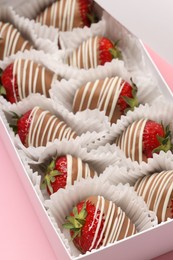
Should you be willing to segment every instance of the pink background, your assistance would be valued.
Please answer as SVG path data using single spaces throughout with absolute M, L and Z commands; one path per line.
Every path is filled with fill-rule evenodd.
M 57 259 L 54 254 L 50 244 L 43 230 L 31 203 L 28 197 L 16 172 L 13 168 L 13 164 L 10 164 L 10 159 L 7 152 L 6 148 L 3 143 L 0 137 L 0 151 L 1 173 L 1 179 L 0 198 L 1 202 L 0 225 L 0 232 L 1 236 L 0 251 L 1 259 L 6 260 L 16 259 L 17 260 L 56 260 L 63 260 L 60 255 L 58 259 Z M 149 49 L 148 50 L 152 57 L 168 84 L 173 91 L 173 67 L 166 62 L 162 59 L 155 53 Z M 173 259 L 173 253 L 171 253 L 156 259 L 162 260 L 165 259 Z

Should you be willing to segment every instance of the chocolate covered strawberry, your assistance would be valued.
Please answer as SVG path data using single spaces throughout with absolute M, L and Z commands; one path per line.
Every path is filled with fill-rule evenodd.
M 51 97 L 49 95 L 49 91 L 51 87 L 52 82 L 56 79 L 58 78 L 58 76 L 48 69 L 40 64 L 37 63 L 33 61 L 26 59 L 16 59 L 13 63 L 8 66 L 7 67 L 4 71 L 1 71 L 0 79 L 1 83 L 0 88 L 0 94 L 4 96 L 9 102 L 14 103 L 15 103 L 25 98 L 32 93 L 39 93 L 47 97 Z
M 120 240 L 124 238 L 132 235 L 136 233 L 136 230 L 134 225 L 121 209 L 122 208 L 118 207 L 111 201 L 106 200 L 103 196 L 91 196 L 85 200 L 78 203 L 73 209 L 70 216 L 66 217 L 66 221 L 63 225 L 63 227 L 70 230 L 70 234 L 72 238 L 74 244 L 83 254 L 93 249 L 97 249 L 101 246 L 105 246 L 110 243 Z
M 117 138 L 116 139 L 116 143 L 124 152 L 126 156 L 131 158 L 134 161 L 142 162 L 143 161 L 147 161 L 148 158 L 152 158 L 153 157 L 153 153 L 158 153 L 161 151 L 167 152 L 168 150 L 172 150 L 171 137 L 171 133 L 169 129 L 169 126 L 165 127 L 161 124 L 154 121 L 145 119 L 141 119 L 141 120 L 134 121 L 133 123 L 129 125 L 125 131 Z
M 138 102 L 136 94 L 137 94 L 137 88 L 134 83 L 130 84 L 119 77 L 111 77 L 113 78 L 108 78 L 97 80 L 93 82 L 89 82 L 77 90 L 74 97 L 73 104 L 73 111 L 75 112 L 82 111 L 88 109 L 94 109 L 98 108 L 101 111 L 105 111 L 106 116 L 108 116 L 111 123 L 116 123 L 117 119 L 118 119 L 129 110 L 133 110 L 135 106 L 138 106 Z
M 38 107 L 34 107 L 33 109 L 25 113 L 24 115 L 17 119 L 16 129 L 16 133 L 18 134 L 20 138 L 22 143 L 27 147 L 32 146 L 36 147 L 41 146 L 46 146 L 47 143 L 57 139 L 61 140 L 65 138 L 68 139 L 74 138 L 75 139 L 77 135 L 76 134 L 66 123 L 62 121 L 54 115 L 52 115 L 49 111 L 45 110 L 42 109 Z
M 20 32 L 11 24 L 10 23 L 6 23 L 0 22 L 0 60 L 3 60 L 4 58 L 9 56 L 18 52 L 19 51 L 30 50 L 34 47 L 25 39 L 24 39 Z
M 68 56 L 67 61 L 68 64 L 75 67 L 87 69 L 91 68 L 95 68 L 99 65 L 103 65 L 107 62 L 113 61 L 111 60 L 115 58 L 121 59 L 121 53 L 116 44 L 115 44 L 110 40 L 108 38 L 100 36 L 96 36 L 90 38 L 85 41 L 75 50 Z
M 52 160 L 50 164 L 48 166 L 46 170 L 45 174 L 41 187 L 42 189 L 47 188 L 48 193 L 51 194 L 57 191 L 61 188 L 65 188 L 68 185 L 73 185 L 75 181 L 80 181 L 82 177 L 83 178 L 93 177 L 97 174 L 92 167 L 89 166 L 88 163 L 83 162 L 79 157 L 75 157 L 69 154 L 67 155 L 58 157 L 58 158 Z
M 40 14 L 36 17 L 36 21 L 41 23 L 41 24 L 55 27 L 62 31 L 70 31 L 74 28 L 88 26 L 90 26 L 92 22 L 96 21 L 93 11 L 93 1 L 91 0 L 61 0 L 53 3 L 48 7 Z

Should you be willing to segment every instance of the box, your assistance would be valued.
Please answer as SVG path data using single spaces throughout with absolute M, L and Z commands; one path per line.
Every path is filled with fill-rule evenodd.
M 129 238 L 120 241 L 113 245 L 108 246 L 103 249 L 98 250 L 94 253 L 90 253 L 75 259 L 95 259 L 97 256 L 101 259 L 107 259 L 111 260 L 116 259 L 127 259 L 129 260 L 134 259 L 150 259 L 157 256 L 169 251 L 173 250 L 173 234 L 172 230 L 173 226 L 173 219 L 167 222 L 156 227 L 151 230 L 146 231 Z M 26 171 L 14 145 L 8 130 L 6 127 L 5 119 L 2 113 L 1 114 L 0 122 L 1 120 L 0 128 L 1 136 L 7 148 L 12 161 L 18 172 L 26 191 L 29 196 L 41 223 L 45 231 L 55 253 L 58 259 L 61 254 L 61 259 L 66 260 L 71 258 L 62 242 L 60 237 L 56 232 L 36 192 L 33 187 L 32 183 L 27 174 L 20 174 L 21 171 L 25 173 Z M 149 56 L 143 44 L 140 40 L 136 38 L 136 42 L 138 42 L 138 51 L 145 57 L 145 61 L 147 65 L 147 68 L 151 71 L 153 76 L 158 83 L 158 86 L 161 86 L 161 90 L 163 94 L 168 100 L 172 101 L 172 93 Z M 96 8 L 101 12 L 100 6 L 96 4 Z M 113 23 L 114 19 L 110 17 Z M 116 20 L 115 22 L 116 26 L 118 23 Z M 132 34 L 129 32 L 130 36 Z M 134 39 L 136 37 L 133 35 Z

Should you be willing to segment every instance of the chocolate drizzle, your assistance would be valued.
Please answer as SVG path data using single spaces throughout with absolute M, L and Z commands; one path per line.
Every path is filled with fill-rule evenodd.
M 117 106 L 117 102 L 124 85 L 123 83 L 122 85 L 122 79 L 118 77 L 114 77 L 110 78 L 106 78 L 103 80 L 97 80 L 94 82 L 88 82 L 88 83 L 77 90 L 73 101 L 73 110 L 76 114 L 77 111 L 82 111 L 86 109 L 93 109 L 97 108 L 101 111 L 105 111 L 106 116 L 108 116 L 111 123 L 116 123 L 117 119 L 121 117 L 122 112 L 121 114 L 119 107 Z
M 28 135 L 26 141 L 26 147 L 32 146 L 36 147 L 41 146 L 46 146 L 47 143 L 57 139 L 61 140 L 65 138 L 69 140 L 70 139 L 74 139 L 78 136 L 77 135 L 66 123 L 60 120 L 54 115 L 53 115 L 48 111 L 43 110 L 39 107 L 35 107 L 30 114 L 31 122 L 29 129 Z
M 25 40 L 20 33 L 12 24 L 0 22 L 0 39 L 1 37 L 0 44 L 0 60 L 3 60 L 4 58 L 16 53 L 19 51 L 23 51 L 27 49 L 29 50 L 33 48 L 33 46 L 28 42 L 30 41 Z
M 159 173 L 155 173 L 150 175 L 148 175 L 142 178 L 137 181 L 134 187 L 138 194 L 138 195 L 142 196 L 148 206 L 150 210 L 154 211 L 158 217 L 159 223 L 173 217 L 172 207 L 173 191 L 173 170 L 168 170 L 170 171 L 163 171 Z

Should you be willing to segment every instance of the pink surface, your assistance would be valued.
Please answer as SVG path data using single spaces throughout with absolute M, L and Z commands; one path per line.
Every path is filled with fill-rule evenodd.
M 0 193 L 1 205 L 0 224 L 1 238 L 0 249 L 1 259 L 6 260 L 14 259 L 19 260 L 41 260 L 63 260 L 60 255 L 59 259 L 57 259 L 54 254 L 50 244 L 39 222 L 38 218 L 28 197 L 12 164 L 11 165 L 9 156 L 0 136 L 0 151 L 1 173 L 1 186 Z M 173 90 L 173 68 L 163 60 L 155 53 L 149 49 L 150 54 L 167 82 Z M 159 260 L 168 259 L 173 259 L 173 253 L 157 258 Z

